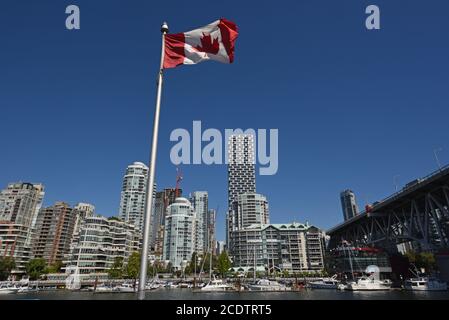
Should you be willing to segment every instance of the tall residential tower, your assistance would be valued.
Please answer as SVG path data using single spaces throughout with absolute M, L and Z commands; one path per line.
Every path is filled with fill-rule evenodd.
M 345 221 L 349 219 L 350 219 L 358 214 L 358 209 L 356 201 L 355 194 L 350 190 L 348 189 L 341 192 L 340 195 L 341 202 L 344 219 Z
M 191 194 L 191 198 L 190 200 L 195 211 L 195 221 L 196 225 L 195 236 L 195 247 L 194 251 L 199 254 L 205 253 L 208 249 L 208 193 L 207 191 L 196 191 Z
M 255 170 L 255 147 L 254 136 L 251 134 L 236 134 L 230 136 L 228 142 L 228 152 L 227 156 L 228 162 L 228 209 L 226 223 L 226 244 L 229 250 L 231 239 L 231 232 L 236 229 L 236 224 L 235 213 L 233 210 L 233 203 L 239 195 L 247 193 L 256 193 Z
M 146 201 L 147 181 L 149 169 L 146 165 L 140 162 L 135 162 L 127 167 L 123 180 L 121 195 L 119 214 L 119 218 L 123 221 L 134 224 L 143 233 L 143 228 L 145 211 Z M 153 198 L 155 195 L 156 187 L 154 189 Z

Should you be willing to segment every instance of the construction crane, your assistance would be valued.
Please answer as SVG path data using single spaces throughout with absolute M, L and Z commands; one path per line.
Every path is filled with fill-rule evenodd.
M 183 176 L 182 172 L 179 167 L 176 167 L 177 174 L 176 179 L 175 197 L 176 198 L 180 197 L 179 196 L 179 189 L 182 179 L 183 181 Z

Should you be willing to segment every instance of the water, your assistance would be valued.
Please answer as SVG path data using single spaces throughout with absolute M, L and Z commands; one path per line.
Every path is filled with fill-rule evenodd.
M 449 292 L 421 292 L 399 291 L 398 290 L 382 292 L 360 292 L 343 291 L 320 289 L 306 289 L 294 292 L 223 292 L 209 293 L 193 292 L 189 289 L 170 289 L 162 288 L 157 290 L 146 292 L 145 300 L 449 300 Z M 137 294 L 133 293 L 111 293 L 75 292 L 61 290 L 56 291 L 47 291 L 17 294 L 8 294 L 0 295 L 0 300 L 133 300 L 137 299 Z

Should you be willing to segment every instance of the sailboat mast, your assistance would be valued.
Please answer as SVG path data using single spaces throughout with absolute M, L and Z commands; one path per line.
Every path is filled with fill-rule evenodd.
M 352 276 L 353 280 L 355 278 L 354 275 L 352 260 L 350 249 L 348 247 L 348 254 L 349 260 L 351 271 Z
M 255 283 L 256 279 L 256 246 L 254 246 L 254 255 L 253 262 L 254 264 L 253 269 L 254 267 L 253 274 L 253 279 Z
M 210 263 L 209 261 L 210 265 L 210 269 L 209 271 L 210 277 L 210 281 L 212 281 L 212 250 L 211 248 L 210 257 Z

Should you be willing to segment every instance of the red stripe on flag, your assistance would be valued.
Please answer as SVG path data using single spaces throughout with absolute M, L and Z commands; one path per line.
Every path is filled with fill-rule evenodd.
M 172 68 L 184 63 L 185 53 L 184 49 L 185 43 L 185 38 L 184 33 L 179 33 L 177 34 L 169 34 L 165 35 L 165 51 L 163 69 Z
M 223 18 L 222 17 L 218 26 L 220 30 L 222 38 L 222 41 L 227 53 L 229 58 L 229 62 L 232 63 L 234 59 L 234 55 L 235 41 L 237 39 L 238 35 L 238 29 L 236 24 L 230 21 Z

